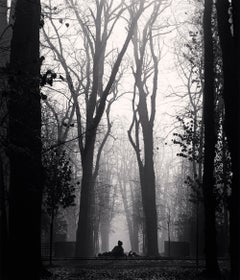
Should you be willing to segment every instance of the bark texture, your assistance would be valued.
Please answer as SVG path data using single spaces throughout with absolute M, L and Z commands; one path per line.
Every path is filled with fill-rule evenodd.
M 213 2 L 208 0 L 205 1 L 205 6 L 203 22 L 204 34 L 204 81 L 203 104 L 204 139 L 204 159 L 203 182 L 203 190 L 205 213 L 205 250 L 206 268 L 206 272 L 211 275 L 215 275 L 219 273 L 219 269 L 217 259 L 216 228 L 216 198 L 214 192 L 214 169 L 215 147 L 216 142 L 215 121 L 215 105 L 214 100 L 215 100 L 214 77 L 214 54 L 213 50 L 212 21 L 212 16 Z
M 239 135 L 240 121 L 239 107 L 240 103 L 240 81 L 240 56 L 239 52 L 240 44 L 240 35 L 239 31 L 240 27 L 240 5 L 238 1 L 232 1 L 232 13 L 233 21 L 231 27 L 229 20 L 229 1 L 225 0 L 218 0 L 216 5 L 217 9 L 218 30 L 219 34 L 221 50 L 222 50 L 223 72 L 223 97 L 225 105 L 225 124 L 224 128 L 228 139 L 228 143 L 231 156 L 232 168 L 233 175 L 232 178 L 232 191 L 230 199 L 230 246 L 231 268 L 231 279 L 235 280 L 240 279 L 240 227 L 239 223 L 240 219 L 240 187 L 239 164 L 240 154 L 239 143 L 240 139 Z
M 26 0 L 17 1 L 16 7 L 15 20 L 11 44 L 9 90 L 8 102 L 9 122 L 9 136 L 8 154 L 10 161 L 10 175 L 9 208 L 9 279 L 16 279 L 14 274 L 17 273 L 19 278 L 35 280 L 40 278 L 39 274 L 40 266 L 40 239 L 42 179 L 41 152 L 41 116 L 40 105 L 39 82 L 40 63 L 39 62 L 39 33 L 40 11 L 40 0 L 34 0 L 30 2 Z

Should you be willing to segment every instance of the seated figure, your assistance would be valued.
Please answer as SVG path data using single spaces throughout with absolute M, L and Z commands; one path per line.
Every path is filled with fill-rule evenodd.
M 118 245 L 113 248 L 111 252 L 112 256 L 116 257 L 120 257 L 125 256 L 123 247 L 122 246 L 123 242 L 122 244 L 122 241 L 119 240 L 118 243 Z
M 116 258 L 125 257 L 127 256 L 124 252 L 122 245 L 123 244 L 122 241 L 119 240 L 118 243 L 118 245 L 113 248 L 112 251 L 108 252 L 105 252 L 101 254 L 100 252 L 98 255 L 98 257 L 112 257 Z

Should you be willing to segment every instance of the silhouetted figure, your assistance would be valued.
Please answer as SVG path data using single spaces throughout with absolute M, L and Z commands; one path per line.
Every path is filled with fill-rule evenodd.
M 128 255 L 124 254 L 124 250 L 122 246 L 123 242 L 119 240 L 118 243 L 118 245 L 113 248 L 112 251 L 108 252 L 100 253 L 99 252 L 98 257 L 113 257 L 117 258 L 121 257 L 125 257 Z
M 118 243 L 118 245 L 113 248 L 111 252 L 112 254 L 112 256 L 116 257 L 120 257 L 125 256 L 123 247 L 122 246 L 123 242 L 122 244 L 122 241 L 119 240 Z

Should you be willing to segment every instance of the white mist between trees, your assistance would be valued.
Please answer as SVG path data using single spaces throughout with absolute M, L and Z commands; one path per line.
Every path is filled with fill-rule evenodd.
M 161 26 L 156 47 L 160 53 L 159 74 L 156 108 L 156 117 L 154 129 L 154 158 L 156 178 L 156 186 L 157 208 L 159 216 L 159 251 L 163 252 L 163 241 L 167 240 L 166 220 L 170 217 L 172 226 L 180 211 L 175 204 L 179 192 L 178 188 L 181 184 L 178 179 L 182 171 L 182 161 L 175 156 L 179 148 L 172 144 L 172 133 L 178 126 L 175 117 L 186 105 L 186 100 L 182 98 L 187 90 L 185 86 L 185 82 L 178 65 L 184 43 L 188 38 L 188 32 L 192 24 L 188 21 L 194 9 L 194 5 L 190 6 L 189 1 L 179 1 L 175 0 L 161 15 L 157 22 L 157 26 Z M 45 58 L 42 70 L 52 69 L 58 76 L 53 83 L 53 87 L 49 86 L 42 90 L 47 97 L 47 102 L 54 104 L 58 113 L 63 115 L 71 102 L 69 89 L 66 83 L 66 76 L 62 65 L 52 49 L 51 43 L 58 49 L 60 40 L 56 34 L 56 29 L 61 39 L 61 46 L 59 50 L 66 59 L 67 64 L 73 69 L 72 73 L 81 73 L 81 68 L 84 64 L 86 57 L 82 35 L 77 32 L 77 22 L 74 18 L 73 12 L 68 9 L 64 8 L 64 1 L 48 1 L 43 1 L 48 7 L 43 5 L 43 12 L 46 12 L 44 27 L 42 33 L 42 54 Z M 124 160 L 121 156 L 125 152 L 131 159 L 135 157 L 128 139 L 127 134 L 132 118 L 132 109 L 131 104 L 134 82 L 131 67 L 133 60 L 133 49 L 131 43 L 120 67 L 122 76 L 117 88 L 120 98 L 111 105 L 110 120 L 112 124 L 111 135 L 104 148 L 100 168 L 107 158 L 113 158 L 113 166 L 117 159 Z M 123 246 L 126 251 L 130 250 L 129 236 L 122 198 L 118 184 L 117 173 L 112 175 L 111 185 L 117 188 L 116 202 L 117 206 L 111 225 L 110 238 L 110 248 L 114 246 L 119 239 L 123 241 Z M 124 25 L 125 19 L 121 18 L 116 26 L 107 46 L 107 58 L 104 64 L 106 81 L 111 68 L 126 35 Z M 66 145 L 74 163 L 76 180 L 81 177 L 80 158 L 75 141 L 70 142 L 70 146 Z M 135 164 L 135 169 L 127 180 L 127 194 L 131 191 L 130 182 L 137 179 L 137 170 Z M 106 117 L 104 117 L 99 127 L 99 136 L 106 130 Z M 67 140 L 76 139 L 76 125 L 73 125 Z M 171 239 L 176 239 L 176 232 L 171 228 Z M 79 105 L 84 107 L 84 99 L 79 98 Z M 54 10 L 49 21 L 49 7 Z M 76 75 L 73 79 L 75 85 L 79 82 Z M 88 1 L 83 1 L 83 9 L 88 5 Z M 187 192 L 183 186 L 181 186 L 181 192 Z M 141 19 L 144 24 L 147 14 Z M 72 124 L 76 123 L 75 116 L 72 120 Z M 77 202 L 76 214 L 79 206 Z M 150 91 L 153 86 L 149 85 Z M 72 232 L 68 235 L 74 236 Z M 77 61 L 77 56 L 81 61 Z M 98 141 L 96 145 L 100 145 Z

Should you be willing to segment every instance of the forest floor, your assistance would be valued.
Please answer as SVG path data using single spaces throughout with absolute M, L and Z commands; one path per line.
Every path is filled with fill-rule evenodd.
M 139 260 L 135 259 L 127 260 L 116 260 L 110 259 L 106 260 L 98 259 L 94 260 L 85 260 L 63 261 L 55 261 L 52 266 L 47 269 L 54 274 L 47 280 L 122 280 L 194 280 L 198 280 L 213 279 L 211 278 L 205 278 L 203 274 L 204 268 L 204 262 L 200 260 L 198 269 L 197 270 L 195 261 L 189 260 Z M 219 262 L 221 268 L 222 276 L 215 280 L 228 279 L 228 263 L 224 260 Z

